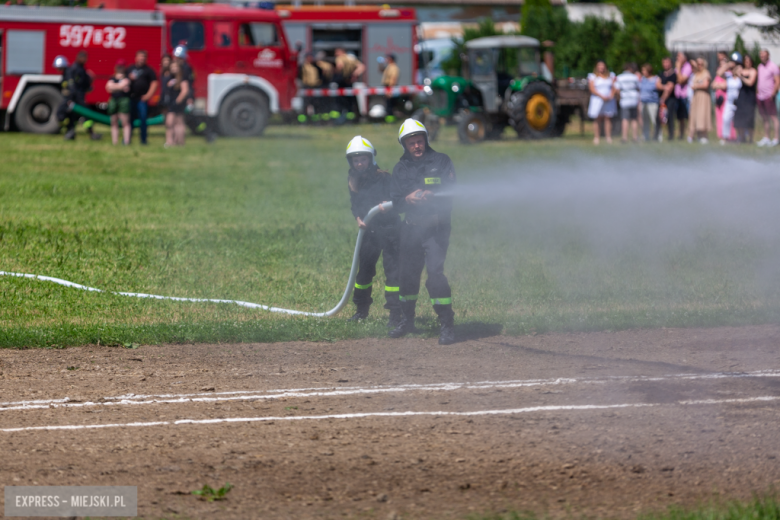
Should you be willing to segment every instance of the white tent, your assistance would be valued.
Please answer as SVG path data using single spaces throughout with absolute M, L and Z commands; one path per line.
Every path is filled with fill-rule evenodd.
M 778 24 L 780 22 L 766 15 L 766 10 L 749 3 L 715 5 L 701 4 L 685 4 L 667 18 L 665 30 L 666 47 L 673 51 L 699 52 L 728 51 L 733 49 L 737 35 L 741 36 L 748 50 L 752 50 L 755 46 L 768 49 L 774 62 L 780 62 L 780 38 L 764 29 Z
M 580 23 L 584 21 L 586 17 L 590 16 L 606 20 L 611 20 L 616 22 L 622 27 L 624 24 L 622 14 L 616 6 L 611 4 L 594 4 L 584 3 L 568 4 L 568 2 L 565 6 L 568 18 L 572 22 Z

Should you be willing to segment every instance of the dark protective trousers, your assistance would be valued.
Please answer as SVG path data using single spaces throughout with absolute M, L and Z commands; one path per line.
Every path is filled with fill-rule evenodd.
M 414 316 L 414 311 L 419 292 L 422 271 L 425 266 L 427 273 L 426 287 L 436 313 L 442 321 L 452 321 L 454 314 L 452 310 L 451 288 L 444 273 L 444 267 L 452 225 L 448 222 L 440 222 L 435 217 L 420 224 L 403 223 L 401 230 L 401 251 L 400 297 L 404 314 L 410 317 Z
M 69 105 L 72 101 L 83 106 L 85 105 L 85 100 L 84 95 L 72 94 L 63 99 L 63 100 L 57 108 L 56 115 L 59 122 L 67 121 L 65 126 L 67 131 L 72 130 L 75 126 L 78 119 L 78 115 L 71 112 Z
M 391 310 L 400 310 L 399 293 L 399 241 L 397 228 L 382 228 L 370 229 L 364 235 L 359 254 L 359 268 L 353 294 L 353 301 L 358 308 L 370 306 L 373 302 L 371 295 L 373 278 L 376 274 L 376 264 L 382 255 L 385 277 L 385 308 Z

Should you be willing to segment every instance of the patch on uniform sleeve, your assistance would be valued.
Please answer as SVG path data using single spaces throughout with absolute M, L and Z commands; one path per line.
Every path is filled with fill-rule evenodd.
M 437 177 L 432 177 L 428 178 L 424 179 L 426 185 L 440 185 L 441 183 L 441 178 Z

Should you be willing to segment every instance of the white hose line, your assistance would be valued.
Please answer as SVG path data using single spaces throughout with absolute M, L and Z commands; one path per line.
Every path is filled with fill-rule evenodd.
M 189 302 L 230 303 L 244 307 L 260 309 L 271 312 L 305 316 L 322 317 L 332 316 L 340 312 L 347 303 L 355 282 L 359 263 L 359 251 L 365 233 L 365 229 L 360 229 L 357 237 L 350 274 L 344 294 L 338 304 L 331 310 L 321 313 L 308 312 L 272 307 L 260 304 L 235 300 L 220 299 L 190 298 L 164 296 L 139 293 L 106 291 L 100 289 L 82 285 L 62 279 L 40 275 L 0 271 L 0 276 L 9 276 L 33 279 L 50 282 L 64 286 L 82 290 L 103 293 L 107 292 L 113 294 L 132 297 Z M 384 210 L 392 209 L 392 202 L 386 202 L 372 208 L 363 220 L 367 224 L 373 219 L 376 214 Z

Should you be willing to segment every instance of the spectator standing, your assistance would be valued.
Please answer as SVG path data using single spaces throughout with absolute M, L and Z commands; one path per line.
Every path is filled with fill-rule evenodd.
M 128 77 L 131 83 L 130 88 L 131 120 L 139 119 L 140 141 L 142 145 L 147 145 L 147 128 L 148 104 L 156 92 L 159 84 L 156 72 L 147 64 L 147 52 L 144 50 L 139 50 L 135 56 L 135 63 L 128 71 Z
M 184 118 L 184 114 L 186 109 L 190 91 L 189 80 L 184 76 L 184 72 L 178 61 L 173 61 L 170 68 L 170 77 L 165 84 L 166 90 L 163 96 L 169 100 L 167 104 L 166 123 L 166 146 L 177 145 L 182 147 L 185 143 L 185 132 L 186 128 Z
M 777 146 L 780 138 L 780 123 L 778 119 L 777 107 L 775 103 L 775 97 L 780 89 L 780 68 L 768 58 L 770 58 L 768 50 L 764 49 L 759 52 L 760 63 L 757 68 L 757 98 L 758 110 L 763 121 L 764 129 L 764 137 L 758 142 L 758 146 Z M 772 135 L 772 128 L 774 132 Z
M 693 90 L 694 94 L 691 105 L 689 127 L 689 134 L 688 139 L 691 143 L 695 138 L 702 144 L 708 144 L 708 134 L 712 127 L 711 113 L 712 111 L 710 91 L 711 76 L 704 58 L 700 57 L 692 61 L 695 66 L 695 70 L 689 82 Z
M 651 141 L 651 134 L 655 140 L 658 135 L 658 126 L 656 118 L 658 113 L 659 99 L 659 93 L 657 87 L 658 76 L 653 75 L 653 66 L 647 63 L 642 66 L 642 77 L 639 83 L 643 134 L 645 141 Z M 652 135 L 651 132 L 651 124 L 652 126 Z
M 600 144 L 600 135 L 603 127 L 607 143 L 611 144 L 612 124 L 611 118 L 615 116 L 617 111 L 617 105 L 614 98 L 616 92 L 615 85 L 615 74 L 608 70 L 606 64 L 603 60 L 599 60 L 594 68 L 594 72 L 589 74 L 588 79 L 589 89 L 591 94 L 589 103 L 588 114 L 590 118 L 595 120 L 594 135 L 594 145 Z
M 171 57 L 166 55 L 162 57 L 160 79 L 161 88 L 160 101 L 159 105 L 162 110 L 164 115 L 165 131 L 166 136 L 164 146 L 166 148 L 174 145 L 174 141 L 173 137 L 175 116 L 169 118 L 170 108 L 174 101 L 172 88 L 174 77 L 171 71 L 173 62 Z
M 124 60 L 119 60 L 115 66 L 114 74 L 110 80 L 106 83 L 106 90 L 110 95 L 107 112 L 110 117 L 111 135 L 113 145 L 117 145 L 119 136 L 119 125 L 121 122 L 123 137 L 123 145 L 130 145 L 130 140 L 132 128 L 130 118 L 130 81 L 126 74 L 126 66 Z
M 172 60 L 172 56 L 166 53 L 162 56 L 161 60 L 160 71 L 160 80 L 162 86 L 162 77 L 165 75 L 170 73 L 170 67 Z
M 740 54 L 735 52 L 732 56 L 723 75 L 725 84 L 726 96 L 722 118 L 722 124 L 720 145 L 724 145 L 728 141 L 736 141 L 736 133 L 733 125 L 733 121 L 736 110 L 736 103 L 741 87 L 741 80 L 736 76 L 734 72 L 737 65 L 742 63 L 742 58 Z
M 669 56 L 662 59 L 663 70 L 657 80 L 656 87 L 661 93 L 659 100 L 659 111 L 657 119 L 657 135 L 659 142 L 663 140 L 662 133 L 659 128 L 666 122 L 668 130 L 668 138 L 671 142 L 674 138 L 675 117 L 677 110 L 677 100 L 673 93 L 677 82 L 677 75 L 675 70 L 672 65 L 672 60 Z
M 390 88 L 397 86 L 400 75 L 400 70 L 396 63 L 396 56 L 393 54 L 387 54 L 385 57 L 385 64 L 384 69 L 382 72 L 382 86 Z M 391 122 L 394 115 L 394 109 L 396 98 L 397 96 L 389 92 L 386 96 L 386 112 Z
M 674 88 L 674 95 L 677 101 L 676 106 L 676 117 L 679 122 L 679 139 L 683 139 L 686 132 L 686 125 L 689 115 L 690 100 L 689 97 L 689 80 L 692 74 L 693 70 L 692 66 L 684 52 L 678 52 L 675 64 L 676 80 L 676 84 Z M 673 138 L 670 134 L 670 140 Z
M 722 140 L 727 139 L 732 140 L 737 137 L 732 127 L 731 135 L 723 136 L 723 115 L 727 105 L 727 86 L 726 73 L 731 70 L 727 53 L 722 51 L 717 53 L 718 64 L 712 86 L 715 92 L 714 100 L 715 104 L 716 130 L 718 138 Z
M 753 65 L 753 60 L 747 53 L 743 58 L 743 65 L 737 65 L 735 68 L 735 74 L 742 82 L 736 102 L 736 111 L 733 124 L 737 131 L 738 138 L 739 142 L 743 142 L 752 143 L 755 123 L 756 101 L 756 93 L 757 71 Z
M 636 73 L 637 69 L 636 64 L 627 62 L 624 66 L 624 72 L 617 76 L 615 83 L 615 88 L 620 92 L 620 100 L 619 98 L 622 127 L 622 137 L 621 141 L 625 144 L 628 140 L 629 130 L 629 125 L 631 128 L 633 141 L 638 142 L 638 121 L 639 87 L 639 80 Z
M 194 74 L 191 67 L 188 62 L 188 50 L 186 46 L 182 44 L 177 46 L 174 50 L 173 62 L 177 63 L 180 69 L 183 79 L 188 82 L 189 88 L 188 103 L 194 99 Z

